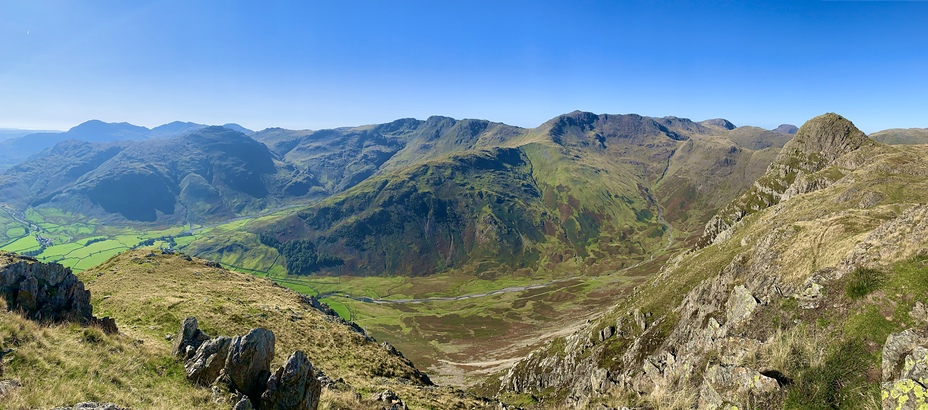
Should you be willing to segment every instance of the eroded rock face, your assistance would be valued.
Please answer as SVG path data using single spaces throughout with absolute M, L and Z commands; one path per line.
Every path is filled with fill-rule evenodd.
M 262 328 L 253 329 L 244 336 L 238 336 L 232 339 L 225 365 L 225 369 L 232 382 L 237 389 L 251 398 L 253 404 L 259 402 L 261 395 L 265 388 L 270 372 L 270 364 L 274 355 L 275 337 L 271 331 Z
M 288 359 L 284 365 L 276 370 L 268 379 L 266 391 L 262 395 L 261 410 L 315 410 L 318 406 L 322 386 L 315 376 L 315 371 L 303 352 L 297 350 Z
M 832 180 L 816 173 L 836 162 L 839 158 L 873 142 L 850 121 L 839 115 L 832 113 L 827 113 L 807 121 L 783 148 L 774 162 L 770 164 L 765 174 L 755 182 L 752 188 L 723 208 L 706 225 L 699 245 L 706 245 L 726 239 L 731 228 L 748 215 L 799 195 L 822 189 L 832 184 Z M 874 202 L 872 197 L 867 203 Z
M 776 391 L 779 386 L 775 379 L 767 377 L 752 369 L 735 366 L 726 366 L 712 365 L 705 374 L 705 380 L 700 391 L 700 408 L 716 409 L 723 408 L 726 404 L 739 403 L 748 395 L 759 395 Z
M 12 310 L 21 310 L 30 319 L 58 322 L 67 321 L 88 324 L 93 322 L 92 309 L 90 302 L 90 292 L 84 289 L 84 285 L 71 273 L 70 269 L 56 263 L 48 264 L 15 259 L 8 253 L 9 260 L 0 269 L 0 293 L 6 300 L 8 308 Z
M 225 365 L 232 339 L 224 336 L 220 336 L 203 342 L 197 349 L 194 355 L 185 362 L 185 371 L 188 379 L 200 385 L 207 386 L 214 382 Z
M 85 325 L 98 325 L 107 333 L 119 333 L 114 320 L 108 317 L 100 319 L 93 316 L 90 301 L 90 292 L 84 289 L 84 285 L 68 268 L 56 263 L 45 264 L 28 257 L 21 257 L 10 253 L 0 252 L 0 294 L 6 301 L 8 309 L 21 311 L 27 318 L 39 321 L 60 322 L 73 322 Z
M 183 320 L 180 330 L 178 332 L 172 353 L 176 357 L 183 360 L 191 358 L 202 343 L 210 339 L 210 337 L 199 329 L 196 317 L 188 317 Z
M 184 360 L 184 367 L 188 380 L 203 386 L 211 386 L 216 401 L 231 404 L 234 409 L 314 410 L 318 407 L 322 384 L 316 376 L 317 372 L 303 352 L 297 351 L 290 355 L 286 363 L 272 374 L 269 370 L 275 351 L 275 337 L 270 330 L 259 328 L 253 329 L 244 336 L 229 337 L 221 336 L 211 339 L 199 329 L 196 318 L 188 317 L 183 321 L 177 336 L 178 341 L 174 350 L 177 357 Z

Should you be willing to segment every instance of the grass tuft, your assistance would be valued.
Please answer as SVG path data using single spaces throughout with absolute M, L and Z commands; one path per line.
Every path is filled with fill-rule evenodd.
M 858 267 L 850 275 L 846 288 L 846 295 L 852 299 L 859 299 L 878 289 L 882 283 L 883 279 L 883 275 L 880 271 L 868 268 Z

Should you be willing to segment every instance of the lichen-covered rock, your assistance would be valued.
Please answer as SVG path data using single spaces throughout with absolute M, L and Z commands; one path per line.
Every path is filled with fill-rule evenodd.
M 889 381 L 899 379 L 903 377 L 901 373 L 906 356 L 916 348 L 920 343 L 924 344 L 926 340 L 912 329 L 907 329 L 902 332 L 894 334 L 890 334 L 887 338 L 882 351 L 882 362 L 881 367 L 883 381 Z
M 882 385 L 882 408 L 885 410 L 921 410 L 928 409 L 928 389 L 923 385 L 911 379 L 905 379 L 892 382 L 887 382 Z
M 884 409 L 922 410 L 928 408 L 928 361 L 928 339 L 911 328 L 896 334 L 892 334 L 888 337 L 883 349 L 882 372 L 883 376 L 882 393 L 882 404 Z
M 176 337 L 172 353 L 176 357 L 183 360 L 191 358 L 202 343 L 210 339 L 210 337 L 199 329 L 196 317 L 187 317 L 183 321 Z
M 405 404 L 396 393 L 391 390 L 386 390 L 376 394 L 371 399 L 376 402 L 383 403 L 380 405 L 386 405 L 386 407 L 381 407 L 382 409 L 393 410 L 405 410 L 408 408 Z
M 779 387 L 778 382 L 774 379 L 763 375 L 752 369 L 736 366 L 725 366 L 713 365 L 706 371 L 704 384 L 700 390 L 702 407 L 707 408 L 724 408 L 723 403 L 738 403 L 743 401 L 746 396 L 761 396 L 776 391 Z
M 759 304 L 752 294 L 743 286 L 740 285 L 735 287 L 727 303 L 727 319 L 730 326 L 740 323 L 751 315 Z
M 221 336 L 203 342 L 197 349 L 194 355 L 189 359 L 185 361 L 184 367 L 187 378 L 195 383 L 205 386 L 212 384 L 219 375 L 225 364 L 232 338 Z
M 275 338 L 272 331 L 257 327 L 244 336 L 237 336 L 232 339 L 224 368 L 235 388 L 249 397 L 253 404 L 260 402 L 261 395 L 265 389 L 267 380 L 270 375 L 270 364 L 274 355 Z
M 283 366 L 279 368 L 269 377 L 266 390 L 261 397 L 261 410 L 315 410 L 318 406 L 322 386 L 315 376 L 315 372 L 311 364 L 303 352 L 296 350 L 287 360 Z

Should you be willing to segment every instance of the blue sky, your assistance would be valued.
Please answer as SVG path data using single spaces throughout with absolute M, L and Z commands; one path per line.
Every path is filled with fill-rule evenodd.
M 255 130 L 273 126 L 313 129 L 384 122 L 403 117 L 425 118 L 431 115 L 488 119 L 531 128 L 557 115 L 577 109 L 602 113 L 633 113 L 701 119 L 724 117 L 739 125 L 773 126 L 801 122 L 829 110 L 844 115 L 868 132 L 894 127 L 928 127 L 928 2 L 914 1 L 460 1 L 77 1 L 0 1 L 0 127 L 65 129 L 91 118 L 150 126 L 178 120 L 215 124 L 236 122 Z

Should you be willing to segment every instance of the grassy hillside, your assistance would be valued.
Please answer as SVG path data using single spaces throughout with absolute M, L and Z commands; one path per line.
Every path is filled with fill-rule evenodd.
M 754 211 L 731 228 L 730 235 L 702 249 L 681 252 L 664 265 L 660 273 L 616 304 L 614 309 L 569 337 L 555 340 L 511 368 L 501 384 L 486 387 L 540 408 L 559 408 L 567 403 L 620 405 L 671 408 L 707 407 L 715 400 L 744 408 L 880 408 L 881 350 L 889 334 L 923 326 L 912 307 L 928 302 L 928 284 L 924 262 L 926 249 L 925 168 L 926 146 L 899 148 L 857 142 L 860 149 L 843 152 L 806 177 L 810 180 L 825 178 L 832 182 L 785 198 L 776 205 Z M 740 376 L 719 376 L 732 369 L 756 380 L 757 385 L 739 390 L 726 384 Z M 818 147 L 832 135 L 820 129 L 813 133 L 816 139 L 799 143 Z M 767 380 L 776 387 L 762 392 L 761 380 Z M 817 148 L 812 152 L 828 158 L 830 150 Z M 767 177 L 783 176 L 773 166 Z M 839 145 L 852 140 L 838 138 L 830 141 Z
M 196 316 L 203 330 L 212 335 L 240 335 L 255 327 L 264 327 L 273 331 L 277 339 L 276 356 L 271 368 L 281 365 L 287 354 L 298 349 L 304 351 L 312 363 L 334 380 L 343 379 L 347 384 L 336 390 L 328 389 L 323 393 L 322 408 L 370 408 L 374 403 L 366 401 L 373 393 L 388 389 L 395 390 L 411 408 L 468 408 L 488 406 L 485 402 L 449 388 L 426 386 L 419 372 L 406 360 L 309 306 L 301 295 L 275 285 L 267 280 L 207 266 L 203 260 L 188 260 L 182 255 L 151 254 L 147 251 L 135 251 L 122 254 L 80 275 L 91 292 L 95 315 L 114 317 L 121 331 L 120 335 L 106 335 L 94 328 L 83 329 L 74 325 L 41 326 L 11 313 L 2 313 L 0 337 L 17 350 L 4 363 L 4 378 L 18 379 L 24 385 L 3 400 L 4 406 L 42 408 L 90 400 L 109 401 L 134 408 L 213 408 L 210 390 L 194 387 L 184 379 L 182 365 L 170 356 L 171 343 L 164 335 L 176 333 L 183 317 Z
M 46 207 L 104 220 L 113 225 L 203 223 L 227 219 L 245 213 L 252 213 L 279 206 L 286 201 L 312 197 L 311 188 L 318 184 L 313 177 L 277 160 L 265 146 L 235 131 L 220 127 L 208 127 L 180 138 L 104 144 L 73 141 L 62 142 L 40 157 L 12 168 L 0 175 L 0 191 L 4 196 L 4 201 L 17 210 Z
M 924 144 L 928 143 L 928 129 L 924 128 L 897 129 L 899 128 L 880 131 L 869 135 L 869 137 L 874 140 L 883 143 L 893 145 L 907 145 Z

